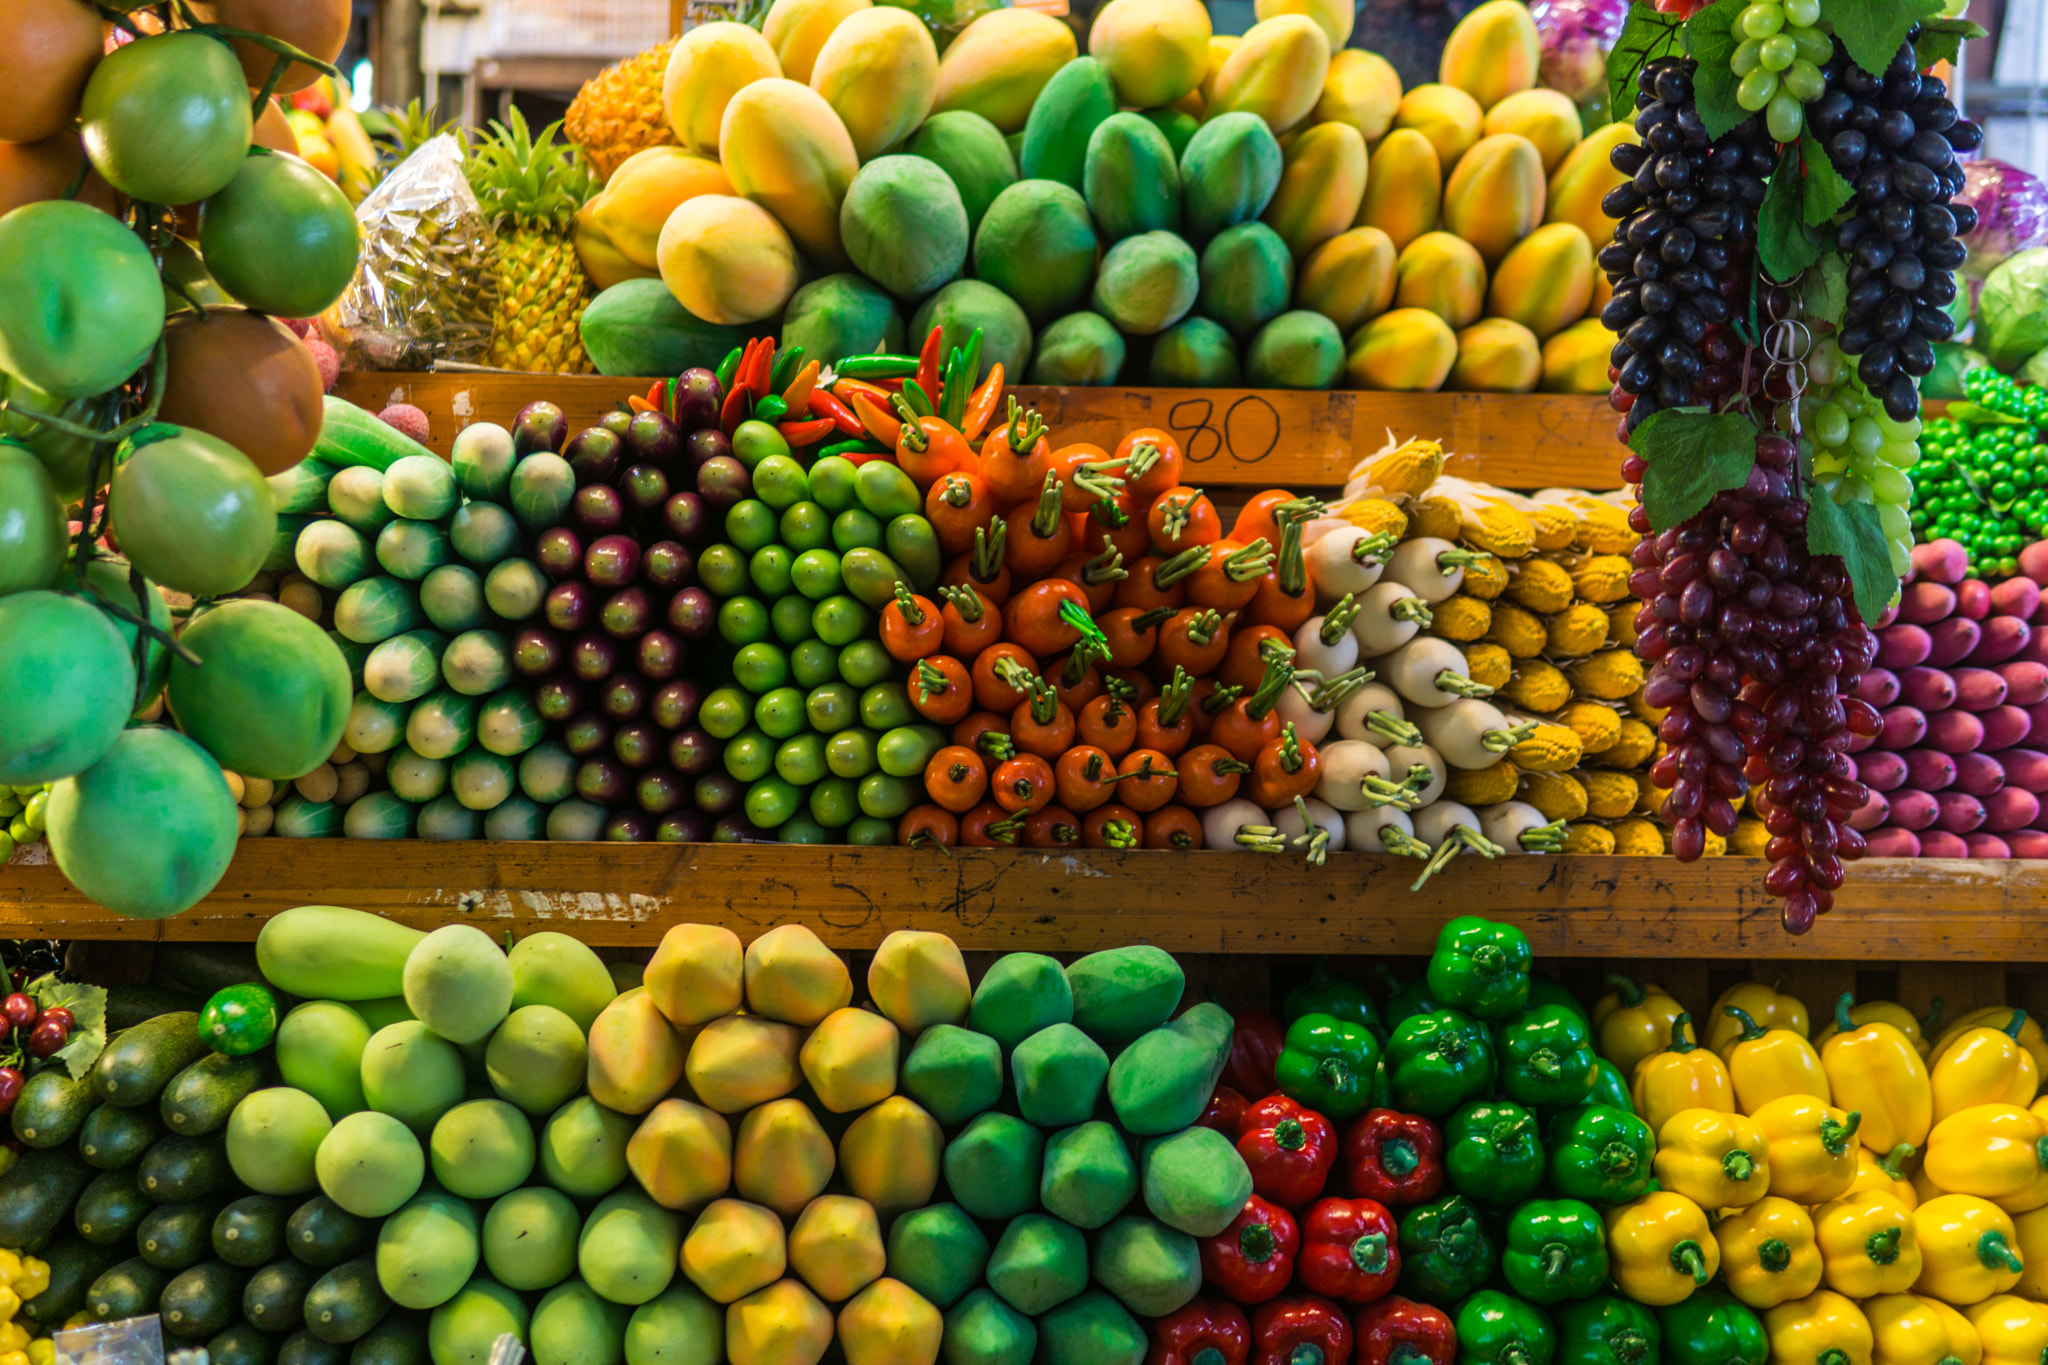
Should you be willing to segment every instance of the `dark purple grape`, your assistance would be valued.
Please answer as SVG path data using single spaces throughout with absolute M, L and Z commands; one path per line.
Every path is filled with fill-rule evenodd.
M 712 828 L 711 843 L 763 842 L 772 840 L 772 833 L 758 828 L 742 814 L 727 814 L 719 817 Z
M 625 434 L 634 462 L 650 465 L 665 472 L 673 471 L 681 465 L 683 454 L 683 434 L 677 423 L 661 411 L 648 411 L 633 415 Z
M 630 410 L 623 408 L 615 408 L 601 415 L 596 425 L 623 438 L 629 429 L 633 415 Z
M 641 550 L 638 542 L 629 535 L 605 535 L 591 543 L 584 556 L 583 570 L 585 578 L 592 584 L 600 588 L 616 589 L 626 587 L 638 579 L 641 568 Z
M 736 810 L 744 797 L 744 786 L 722 769 L 716 769 L 702 773 L 693 784 L 692 799 L 697 808 L 708 815 L 717 816 Z
M 625 768 L 619 763 L 600 755 L 588 758 L 578 766 L 575 777 L 578 794 L 585 799 L 599 805 L 614 805 L 626 799 L 630 791 L 630 778 Z
M 582 541 L 573 530 L 566 527 L 553 527 L 543 532 L 536 540 L 535 558 L 548 577 L 559 581 L 573 577 L 581 572 L 583 556 Z
M 666 683 L 656 691 L 650 703 L 649 713 L 654 722 L 665 729 L 678 730 L 690 725 L 695 720 L 702 697 L 700 686 L 691 678 L 678 678 Z
M 687 434 L 684 438 L 684 454 L 688 467 L 693 470 L 699 469 L 711 459 L 732 454 L 731 441 L 717 426 L 713 425 Z
M 718 426 L 724 399 L 723 390 L 712 370 L 694 367 L 683 372 L 675 381 L 672 405 L 674 409 L 675 424 L 683 433 L 694 433 L 703 428 L 714 428 Z
M 646 768 L 659 758 L 665 747 L 664 736 L 654 727 L 645 723 L 632 723 L 620 727 L 613 737 L 613 751 L 621 763 L 636 771 Z
M 688 585 L 694 581 L 695 555 L 683 545 L 671 540 L 663 540 L 648 546 L 643 556 L 642 571 L 647 582 L 656 589 L 672 592 Z
M 625 443 L 620 435 L 601 425 L 581 430 L 570 438 L 563 452 L 564 457 L 576 472 L 579 486 L 612 483 L 617 475 Z
M 598 603 L 597 596 L 588 584 L 580 581 L 558 583 L 543 600 L 543 618 L 548 625 L 559 631 L 574 632 L 586 629 L 594 620 Z
M 548 401 L 538 401 L 525 406 L 515 418 L 512 431 L 515 456 L 521 456 L 542 451 L 557 453 L 561 451 L 568 435 L 567 417 L 560 407 Z

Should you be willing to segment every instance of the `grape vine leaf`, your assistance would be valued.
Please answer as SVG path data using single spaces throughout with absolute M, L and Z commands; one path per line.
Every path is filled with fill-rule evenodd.
M 1836 171 L 1826 150 L 1809 132 L 1802 132 L 1798 141 L 1799 159 L 1804 171 L 1803 198 L 1803 219 L 1806 225 L 1817 227 L 1830 221 L 1854 196 L 1854 188 Z
M 1876 621 L 1899 591 L 1899 578 L 1892 570 L 1888 542 L 1873 504 L 1857 502 L 1839 505 L 1818 487 L 1809 485 L 1810 496 L 1807 523 L 1807 541 L 1810 554 L 1839 556 L 1848 570 L 1858 611 L 1865 623 Z
M 1630 4 L 1623 30 L 1607 58 L 1606 68 L 1610 117 L 1614 122 L 1633 121 L 1636 78 L 1642 67 L 1650 61 L 1677 54 L 1681 49 L 1681 19 L 1656 10 L 1647 4 Z
M 1915 40 L 1916 55 L 1923 69 L 1943 61 L 1953 64 L 1958 60 L 1962 41 L 1987 37 L 1989 32 L 1981 26 L 1966 19 L 1937 18 L 1923 22 L 1921 36 Z
M 1943 0 L 1821 0 L 1821 19 L 1843 43 L 1850 57 L 1867 72 L 1881 75 L 1901 47 L 1912 25 L 1939 14 Z
M 63 1065 L 72 1081 L 82 1080 L 97 1061 L 107 1042 L 106 1013 L 107 990 L 95 985 L 61 982 L 53 975 L 48 975 L 29 985 L 27 991 L 42 1009 L 65 1008 L 72 1012 L 74 1023 L 65 1046 L 51 1056 L 50 1063 Z
M 1662 530 L 1683 522 L 1702 510 L 1716 493 L 1743 486 L 1755 461 L 1756 429 L 1748 418 L 1736 413 L 1713 414 L 1702 408 L 1662 409 L 1648 416 L 1630 437 L 1629 447 L 1649 465 L 1642 484 L 1641 500 L 1654 529 Z
M 1781 281 L 1792 280 L 1822 257 L 1821 245 L 1802 217 L 1804 190 L 1797 144 L 1787 146 L 1771 178 L 1759 214 L 1757 236 L 1759 261 L 1768 277 Z
M 1842 318 L 1846 303 L 1848 261 L 1840 252 L 1829 251 L 1822 256 L 1816 268 L 1810 268 L 1803 281 L 1802 296 L 1805 310 L 1809 318 L 1837 323 Z
M 1699 63 L 1692 82 L 1698 113 L 1710 137 L 1719 138 L 1752 116 L 1735 101 L 1739 81 L 1732 71 L 1731 61 L 1739 42 L 1733 31 L 1734 24 L 1748 6 L 1745 0 L 1717 0 L 1684 23 L 1685 51 Z

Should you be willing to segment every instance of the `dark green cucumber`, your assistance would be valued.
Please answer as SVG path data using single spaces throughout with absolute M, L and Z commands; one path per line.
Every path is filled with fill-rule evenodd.
M 267 1331 L 283 1333 L 297 1330 L 304 1322 L 303 1309 L 308 1292 L 321 1275 L 320 1270 L 288 1258 L 269 1264 L 254 1272 L 244 1290 L 242 1304 L 243 1316 L 251 1323 Z
M 180 1071 L 165 1085 L 158 1108 L 165 1124 L 176 1134 L 198 1136 L 223 1128 L 238 1102 L 263 1083 L 267 1067 L 254 1056 L 236 1057 L 211 1052 Z
M 293 1213 L 287 1225 L 286 1250 L 306 1264 L 324 1268 L 336 1266 L 371 1249 L 377 1238 L 380 1222 L 349 1214 L 323 1195 L 310 1199 Z
M 235 1180 L 223 1144 L 218 1138 L 171 1135 L 161 1139 L 144 1155 L 138 1169 L 139 1184 L 145 1195 L 162 1203 L 183 1202 L 202 1198 L 227 1188 Z
M 91 1076 L 74 1082 L 61 1067 L 43 1069 L 29 1077 L 17 1096 L 11 1115 L 13 1135 L 28 1147 L 46 1149 L 58 1147 L 72 1142 L 86 1118 L 99 1103 Z
M 427 1314 L 395 1309 L 353 1345 L 349 1365 L 429 1365 Z
M 156 946 L 153 979 L 163 986 L 191 992 L 203 999 L 230 985 L 262 981 L 253 944 L 205 944 L 163 943 Z
M 171 1274 L 150 1264 L 138 1257 L 121 1262 L 102 1273 L 91 1285 L 87 1292 L 84 1308 L 91 1317 L 100 1321 L 113 1321 L 150 1314 L 156 1311 L 160 1297 L 172 1278 Z
M 204 1002 L 203 998 L 181 991 L 135 986 L 109 987 L 106 1011 L 106 1026 L 110 1034 L 127 1030 L 159 1016 L 181 1012 L 196 1012 Z
M 209 1259 L 211 1255 L 211 1230 L 219 1205 L 213 1201 L 197 1200 L 161 1206 L 145 1217 L 135 1232 L 138 1255 L 157 1268 L 175 1274 Z
M 158 1309 L 164 1333 L 189 1340 L 210 1337 L 238 1320 L 242 1291 L 250 1273 L 216 1261 L 208 1261 L 179 1273 L 163 1290 Z
M 170 1079 L 208 1051 L 197 1033 L 197 1012 L 180 1011 L 151 1018 L 112 1037 L 95 1065 L 92 1075 L 100 1100 L 128 1108 L 156 1101 Z
M 115 1170 L 134 1166 L 164 1133 L 164 1125 L 153 1110 L 145 1107 L 126 1108 L 103 1104 L 90 1113 L 80 1128 L 77 1139 L 80 1153 L 87 1163 L 102 1170 Z
M 108 1268 L 122 1259 L 125 1248 L 97 1245 L 74 1238 L 65 1238 L 50 1247 L 40 1255 L 50 1268 L 50 1284 L 38 1295 L 23 1302 L 18 1312 L 19 1319 L 32 1329 L 32 1335 L 42 1335 L 85 1309 L 89 1286 Z
M 292 1206 L 286 1201 L 271 1196 L 253 1195 L 234 1201 L 221 1210 L 213 1225 L 211 1237 L 214 1254 L 228 1264 L 251 1269 L 266 1265 L 286 1254 L 284 1231 Z
M 0 1248 L 19 1249 L 31 1247 L 57 1229 L 96 1173 L 67 1148 L 52 1150 L 28 1149 L 0 1180 Z
M 87 1241 L 102 1245 L 131 1245 L 136 1228 L 156 1206 L 142 1194 L 133 1170 L 110 1170 L 99 1173 L 80 1195 L 74 1211 L 74 1222 L 79 1232 Z
M 349 1344 L 327 1342 L 301 1328 L 289 1336 L 280 1347 L 276 1365 L 348 1365 L 350 1354 Z
M 328 1270 L 310 1289 L 304 1302 L 305 1328 L 329 1342 L 353 1342 L 364 1336 L 384 1318 L 391 1305 L 377 1278 L 374 1256 L 361 1256 Z
M 283 1339 L 280 1335 L 264 1331 L 247 1322 L 236 1322 L 207 1340 L 206 1344 L 210 1365 L 274 1365 Z

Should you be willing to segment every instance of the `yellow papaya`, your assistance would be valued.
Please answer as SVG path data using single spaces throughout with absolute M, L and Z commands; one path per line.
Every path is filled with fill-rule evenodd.
M 667 930 L 645 969 L 643 983 L 650 997 L 671 1022 L 681 1027 L 698 1025 L 738 1010 L 743 1006 L 743 947 L 736 933 L 722 926 L 683 923 Z
M 627 280 L 657 277 L 659 271 L 646 269 L 629 260 L 596 222 L 595 211 L 603 199 L 601 195 L 576 212 L 572 234 L 573 243 L 585 272 L 600 291 Z
M 937 71 L 934 111 L 968 110 L 987 118 L 1006 134 L 1021 131 L 1041 90 L 1054 73 L 1079 54 L 1073 31 L 1057 19 L 1038 10 L 1011 8 L 988 11 L 967 25 L 942 56 Z
M 798 1099 L 786 1098 L 765 1103 L 749 1111 L 740 1122 L 733 1153 L 733 1188 L 741 1198 L 776 1211 L 786 1218 L 793 1217 L 822 1192 L 831 1179 L 837 1162 L 832 1144 L 808 1106 Z
M 1466 15 L 1446 39 L 1439 61 L 1439 81 L 1463 90 L 1485 109 L 1536 85 L 1540 62 L 1540 38 L 1533 18 L 1523 0 L 1489 0 Z
M 1225 60 L 1205 101 L 1209 117 L 1231 112 L 1250 112 L 1262 118 L 1274 134 L 1284 132 L 1309 114 L 1320 97 L 1330 58 L 1330 40 L 1316 21 L 1302 14 L 1283 14 L 1254 25 Z
M 1455 330 L 1469 325 L 1480 317 L 1486 300 L 1487 271 L 1477 249 L 1452 233 L 1439 231 L 1423 234 L 1401 251 L 1396 261 L 1394 305 L 1398 308 L 1422 308 L 1433 312 Z
M 1402 96 L 1400 76 L 1385 58 L 1364 49 L 1333 50 L 1322 91 L 1312 115 L 1318 123 L 1339 122 L 1350 123 L 1370 145 L 1386 135 L 1391 126 Z
M 613 174 L 597 204 L 594 219 L 623 254 L 635 264 L 650 270 L 658 268 L 658 245 L 661 231 L 675 208 L 687 200 L 705 194 L 732 195 L 733 189 L 718 162 L 671 145 L 642 150 L 627 159 Z
M 1344 382 L 1347 387 L 1383 391 L 1433 391 L 1442 386 L 1458 357 L 1457 334 L 1434 312 L 1420 308 L 1398 308 L 1369 321 L 1348 339 Z
M 839 1163 L 847 1187 L 886 1215 L 928 1203 L 938 1181 L 943 1136 L 940 1127 L 927 1111 L 903 1095 L 894 1095 L 869 1109 L 850 1124 L 839 1141 Z
M 821 1359 L 832 1342 L 834 1316 L 807 1288 L 793 1279 L 783 1279 L 731 1305 L 727 1308 L 725 1351 L 731 1365 L 809 1365 Z
M 1095 12 L 1089 30 L 1089 54 L 1101 62 L 1114 84 L 1120 104 L 1143 110 L 1170 105 L 1199 90 L 1207 70 L 1212 26 L 1207 7 L 1198 0 L 1111 0 Z
M 785 1237 L 782 1221 L 772 1210 L 729 1197 L 715 1201 L 704 1209 L 683 1241 L 680 1257 L 682 1270 L 690 1282 L 715 1302 L 729 1304 L 781 1279 L 787 1270 Z
M 763 22 L 761 34 L 778 60 L 781 75 L 808 84 L 819 52 L 840 23 L 855 13 L 870 8 L 874 0 L 774 0 Z
M 838 229 L 840 205 L 859 165 L 850 133 L 830 104 L 810 87 L 782 78 L 755 81 L 735 94 L 726 107 L 720 133 L 719 158 L 738 194 L 770 211 L 814 265 L 822 269 L 843 269 L 846 264 Z
M 1295 279 L 1295 304 L 1324 314 L 1346 335 L 1391 306 L 1395 291 L 1397 254 L 1388 235 L 1375 227 L 1357 227 L 1341 233 L 1320 245 L 1301 265 Z
M 627 1166 L 651 1198 L 665 1207 L 678 1210 L 693 1207 L 724 1194 L 730 1186 L 732 1170 L 732 1131 L 724 1115 L 685 1100 L 673 1098 L 660 1101 L 645 1117 L 627 1145 Z
M 615 997 L 593 1022 L 588 1039 L 587 1088 L 597 1103 L 623 1114 L 642 1114 L 653 1108 L 683 1075 L 686 1053 L 683 1041 L 642 987 Z
M 779 314 L 798 285 L 799 268 L 794 243 L 774 215 L 759 205 L 735 196 L 700 196 L 680 206 L 664 225 L 657 249 L 662 281 L 690 313 L 709 323 L 749 324 Z
M 1351 226 L 1362 205 L 1367 178 L 1367 152 L 1363 136 L 1349 123 L 1324 123 L 1305 128 L 1285 151 L 1280 182 L 1262 217 L 1286 243 L 1296 262 Z
M 1551 175 L 1547 188 L 1545 222 L 1567 222 L 1579 227 L 1596 247 L 1612 240 L 1616 222 L 1600 207 L 1606 194 L 1629 178 L 1613 167 L 1609 158 L 1616 145 L 1641 141 L 1631 124 L 1625 121 L 1605 125 L 1579 143 Z
M 1537 88 L 1509 96 L 1487 111 L 1483 125 L 1484 134 L 1513 133 L 1526 137 L 1539 150 L 1546 175 L 1554 171 L 1584 137 L 1583 127 L 1579 112 L 1568 96 L 1556 90 Z
M 788 1256 L 790 1269 L 826 1302 L 844 1302 L 881 1277 L 887 1260 L 875 1208 L 862 1199 L 841 1195 L 821 1195 L 804 1206 L 788 1233 Z
M 1601 395 L 1611 392 L 1612 384 L 1608 376 L 1611 352 L 1617 336 L 1596 318 L 1586 318 L 1557 333 L 1543 344 L 1541 390 L 1550 393 Z
M 1397 252 L 1438 224 L 1443 176 L 1440 159 L 1433 143 L 1418 129 L 1398 128 L 1388 133 L 1371 155 L 1365 191 L 1354 226 L 1370 226 L 1383 231 Z
M 800 1067 L 821 1104 L 834 1113 L 846 1113 L 867 1107 L 894 1093 L 902 1038 L 895 1023 L 869 1010 L 847 1007 L 829 1014 L 804 1041 L 799 1056 Z
M 852 981 L 846 963 L 804 925 L 788 924 L 772 929 L 748 946 L 743 963 L 748 1009 L 768 1018 L 809 1027 L 852 1001 Z
M 837 1320 L 838 1338 L 849 1365 L 930 1365 L 938 1359 L 943 1335 L 943 1319 L 938 1308 L 902 1281 L 886 1277 L 876 1280 L 841 1308 Z
M 1490 315 L 1513 320 L 1527 328 L 1541 341 L 1583 317 L 1593 290 L 1595 271 L 1593 250 L 1584 233 L 1568 222 L 1541 226 L 1513 246 L 1495 269 L 1488 289 L 1486 305 Z
M 1413 129 L 1427 138 L 1436 151 L 1440 167 L 1448 171 L 1483 137 L 1483 109 L 1469 94 L 1451 85 L 1434 83 L 1415 86 L 1404 93 L 1396 110 L 1394 125 L 1396 129 Z
M 1541 353 L 1537 337 L 1519 322 L 1492 316 L 1457 332 L 1458 353 L 1446 386 L 1459 391 L 1524 393 L 1534 389 L 1541 375 Z
M 683 148 L 705 156 L 719 157 L 722 119 L 730 99 L 747 84 L 784 75 L 769 42 L 757 31 L 743 23 L 719 21 L 694 27 L 675 43 L 665 72 L 663 98 L 669 124 Z
M 939 55 L 928 28 L 911 11 L 884 4 L 853 14 L 839 25 L 818 54 L 809 82 L 839 116 L 851 138 L 858 158 L 865 162 L 910 135 L 933 109 Z
M 1516 242 L 1534 230 L 1543 220 L 1546 190 L 1540 155 L 1527 139 L 1515 134 L 1497 134 L 1479 141 L 1452 171 L 1445 185 L 1442 210 L 1443 226 L 1474 245 L 1489 265 L 1499 262 Z
M 1212 35 L 1207 46 L 1204 75 L 1197 93 L 1203 105 L 1197 116 L 1205 118 L 1210 103 L 1213 99 L 1217 80 L 1225 63 L 1241 43 L 1241 37 L 1234 35 Z
M 752 1015 L 729 1015 L 704 1026 L 689 1048 L 685 1072 L 700 1101 L 720 1113 L 733 1114 L 791 1093 L 801 1081 L 797 1060 L 803 1032 L 792 1025 Z
M 1355 20 L 1355 6 L 1348 0 L 1255 0 L 1255 15 L 1258 20 L 1264 21 L 1283 14 L 1299 14 L 1312 18 L 1325 33 L 1332 53 L 1343 51 L 1353 31 Z
M 907 1036 L 914 1038 L 933 1024 L 960 1024 L 967 1016 L 972 992 L 966 966 L 958 946 L 947 936 L 938 932 L 901 930 L 890 933 L 878 947 L 867 973 L 868 992 L 879 1010 Z

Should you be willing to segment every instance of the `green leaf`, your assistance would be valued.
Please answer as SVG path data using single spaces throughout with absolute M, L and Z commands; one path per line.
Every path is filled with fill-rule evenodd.
M 1812 489 L 1807 522 L 1807 544 L 1812 555 L 1839 555 L 1849 573 L 1859 614 L 1866 623 L 1876 621 L 1897 594 L 1900 580 L 1892 571 L 1888 545 L 1873 504 L 1857 502 L 1838 504 L 1816 487 Z
M 106 1045 L 106 989 L 95 985 L 61 982 L 52 973 L 31 983 L 27 991 L 43 1009 L 64 1008 L 72 1012 L 74 1023 L 67 1044 L 49 1059 L 50 1063 L 62 1063 L 73 1082 L 82 1079 L 95 1063 Z
M 1791 281 L 1821 257 L 1821 245 L 1802 219 L 1803 182 L 1797 146 L 1787 146 L 1770 180 L 1758 221 L 1758 257 L 1765 273 L 1774 280 Z
M 1802 132 L 1798 142 L 1799 158 L 1804 171 L 1802 207 L 1804 224 L 1817 227 L 1832 220 L 1854 198 L 1854 189 L 1835 169 L 1827 152 L 1809 132 Z
M 1756 429 L 1748 418 L 1740 414 L 1712 414 L 1703 408 L 1660 409 L 1645 420 L 1630 437 L 1630 448 L 1649 464 L 1642 485 L 1642 501 L 1654 529 L 1662 530 L 1683 522 L 1702 510 L 1716 493 L 1743 486 L 1755 461 Z
M 2028 423 L 2021 418 L 2008 415 L 1967 400 L 1959 400 L 1950 402 L 1946 414 L 1951 420 L 1983 425 L 2007 425 L 2024 426 Z
M 1943 0 L 1821 0 L 1821 19 L 1843 43 L 1851 59 L 1868 72 L 1881 75 L 1905 41 L 1908 32 L 1914 24 L 1939 14 Z
M 1632 123 L 1635 115 L 1635 82 L 1642 67 L 1653 60 L 1681 52 L 1681 21 L 1646 4 L 1631 4 L 1628 9 L 1623 31 L 1608 55 L 1606 67 L 1610 116 L 1613 121 Z
M 1802 283 L 1803 304 L 1809 318 L 1838 323 L 1846 308 L 1846 292 L 1847 258 L 1839 252 L 1828 251 L 1821 258 L 1816 268 L 1810 268 Z
M 1966 19 L 1937 18 L 1923 22 L 1921 35 L 1915 42 L 1916 55 L 1923 70 L 1943 60 L 1952 64 L 1958 62 L 1962 41 L 1985 38 L 1989 34 L 1983 27 Z
M 1747 0 L 1719 0 L 1693 16 L 1684 26 L 1685 49 L 1699 64 L 1692 83 L 1699 114 L 1709 136 L 1717 139 L 1753 116 L 1737 104 L 1735 96 L 1739 81 L 1729 65 L 1740 40 L 1733 33 L 1733 25 L 1748 5 Z

